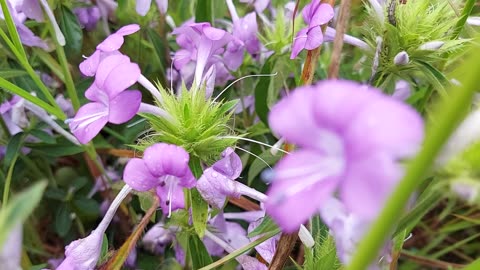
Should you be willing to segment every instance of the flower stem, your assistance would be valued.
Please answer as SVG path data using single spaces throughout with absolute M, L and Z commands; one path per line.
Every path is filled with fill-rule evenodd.
M 344 36 L 346 28 L 350 15 L 351 4 L 352 0 L 342 0 L 340 6 L 340 13 L 338 21 L 336 28 L 336 33 L 334 41 L 334 45 L 330 64 L 328 72 L 328 79 L 334 79 L 338 78 L 341 54 L 343 48 L 344 42 Z
M 409 164 L 405 176 L 391 195 L 384 208 L 359 245 L 357 251 L 351 261 L 345 270 L 353 270 L 366 269 L 369 264 L 373 261 L 388 235 L 397 221 L 409 198 L 416 188 L 423 182 L 418 179 L 423 179 L 426 173 L 431 166 L 447 140 L 465 115 L 465 111 L 458 108 L 466 108 L 465 104 L 471 104 L 473 97 L 478 85 L 478 74 L 480 71 L 480 54 L 471 53 L 469 60 L 464 65 L 463 73 L 459 72 L 459 74 L 465 74 L 463 83 L 463 87 L 454 87 L 448 99 L 444 99 L 435 112 L 431 115 L 437 115 L 435 125 L 430 125 L 426 137 L 424 145 L 419 154 Z
M 138 79 L 138 83 L 145 87 L 159 102 L 162 102 L 163 100 L 162 96 L 160 94 L 159 90 L 145 77 L 141 74 L 139 78 Z

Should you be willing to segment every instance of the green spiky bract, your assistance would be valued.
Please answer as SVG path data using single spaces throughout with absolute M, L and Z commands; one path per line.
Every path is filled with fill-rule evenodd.
M 403 4 L 396 0 L 396 6 L 393 12 L 389 7 L 392 0 L 386 1 L 383 22 L 377 15 L 373 9 L 367 4 L 367 11 L 369 15 L 363 30 L 366 41 L 372 48 L 369 52 L 370 59 L 374 58 L 377 37 L 381 37 L 383 41 L 377 70 L 373 77 L 373 83 L 380 88 L 392 90 L 393 85 L 399 78 L 414 83 L 418 83 L 412 79 L 419 78 L 439 90 L 443 89 L 449 84 L 443 73 L 465 50 L 465 45 L 470 39 L 457 39 L 454 32 L 456 24 L 459 19 L 449 2 L 459 10 L 461 6 L 460 1 L 428 0 L 407 1 Z M 400 66 L 394 65 L 394 56 L 403 51 L 407 52 L 410 59 L 408 64 Z M 432 41 L 439 41 L 444 42 L 443 46 L 436 50 L 428 51 L 418 49 L 421 45 Z
M 160 92 L 163 100 L 157 104 L 170 115 L 172 119 L 167 119 L 159 116 L 148 114 L 142 115 L 150 124 L 152 132 L 145 137 L 141 139 L 137 148 L 141 150 L 155 143 L 161 142 L 178 145 L 182 147 L 192 156 L 196 157 L 208 165 L 218 160 L 222 151 L 226 148 L 235 145 L 236 139 L 224 137 L 233 135 L 233 131 L 229 128 L 228 124 L 233 114 L 232 109 L 236 106 L 237 101 L 218 102 L 205 98 L 205 87 L 201 87 L 196 90 L 189 90 L 183 85 L 179 95 L 175 95 L 158 86 Z

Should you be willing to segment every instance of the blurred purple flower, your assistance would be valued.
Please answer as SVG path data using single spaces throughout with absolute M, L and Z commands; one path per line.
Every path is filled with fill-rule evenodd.
M 143 159 L 134 158 L 129 161 L 125 168 L 123 177 L 125 182 L 134 189 L 138 191 L 147 191 L 155 187 L 164 214 L 171 215 L 172 211 L 185 207 L 184 195 L 183 188 L 192 188 L 196 184 L 195 179 L 189 167 L 189 154 L 182 148 L 178 146 L 162 143 L 157 143 L 147 148 L 144 152 Z
M 149 229 L 142 239 L 142 243 L 144 247 L 156 254 L 160 254 L 163 253 L 167 245 L 173 242 L 175 235 L 170 228 L 166 228 L 164 222 L 159 222 Z
M 250 4 L 248 5 L 252 5 L 252 3 L 254 7 L 256 12 L 260 13 L 264 11 L 270 3 L 270 0 L 240 0 L 240 2 Z
M 280 238 L 279 234 L 275 236 L 256 246 L 255 249 L 261 256 L 266 262 L 271 263 L 274 255 L 276 251 L 277 242 L 278 242 Z M 264 218 L 262 218 L 250 223 L 248 227 L 248 233 L 250 233 L 262 223 L 263 219 Z M 261 234 L 250 238 L 250 241 L 254 241 L 263 236 Z
M 213 164 L 213 166 L 204 170 L 203 174 L 197 182 L 196 188 L 204 199 L 206 201 L 212 206 L 216 208 L 221 209 L 225 203 L 227 197 L 238 197 L 241 195 L 245 195 L 263 202 L 266 198 L 265 195 L 235 180 L 239 177 L 242 170 L 242 164 L 239 156 L 234 151 L 232 148 L 228 148 L 222 152 L 222 159 Z
M 306 28 L 300 30 L 294 40 L 292 47 L 291 59 L 296 58 L 300 52 L 304 49 L 311 50 L 315 49 L 321 45 L 323 41 L 323 35 L 322 31 L 321 26 L 329 22 L 333 18 L 334 14 L 334 10 L 330 4 L 323 3 L 319 0 L 314 0 L 304 7 L 302 14 L 307 26 Z
M 334 237 L 337 249 L 337 254 L 340 260 L 344 264 L 348 264 L 351 258 L 355 253 L 358 244 L 368 230 L 370 226 L 371 221 L 362 219 L 347 210 L 347 208 L 340 201 L 334 198 L 330 198 L 325 201 L 324 207 L 320 208 L 320 214 L 324 223 L 330 228 L 330 234 Z M 383 264 L 389 265 L 392 259 L 391 254 L 391 243 L 387 242 L 379 254 L 377 262 L 369 266 L 368 270 L 376 270 L 385 269 L 385 268 L 379 266 Z
M 352 82 L 341 81 L 325 81 L 314 86 L 301 87 L 275 105 L 269 113 L 269 122 L 272 130 L 289 142 L 298 145 L 300 149 L 286 156 L 275 166 L 272 184 L 267 192 L 268 198 L 265 204 L 267 212 L 285 231 L 292 232 L 322 207 L 327 199 L 337 192 L 348 210 L 360 218 L 368 220 L 376 217 L 381 208 L 402 175 L 403 171 L 398 160 L 410 157 L 417 151 L 423 138 L 423 120 L 411 107 L 383 94 L 375 89 Z
M 101 17 L 101 13 L 99 8 L 96 6 L 92 6 L 90 7 L 82 7 L 76 8 L 74 9 L 74 13 L 75 13 L 81 26 L 87 30 L 87 31 L 91 31 L 95 29 L 97 25 L 97 24 Z
M 24 99 L 20 97 L 15 95 L 10 101 L 6 101 L 0 105 L 0 114 L 7 128 L 10 133 L 10 135 L 14 135 L 20 132 L 28 126 L 29 122 L 26 115 L 25 107 L 24 103 L 25 103 Z
M 209 230 L 215 235 L 227 243 L 235 249 L 237 249 L 246 245 L 250 242 L 247 237 L 247 233 L 245 229 L 239 224 L 234 222 L 230 222 L 226 221 L 224 217 L 222 212 L 219 213 L 207 223 L 210 225 Z M 208 252 L 213 256 L 220 256 L 225 252 L 224 248 L 216 243 L 211 239 L 207 237 L 204 237 L 203 241 Z
M 10 270 L 21 269 L 22 248 L 23 238 L 23 227 L 21 223 L 13 227 L 13 229 L 9 232 L 5 241 L 1 247 L 0 245 L 0 263 L 1 261 L 0 269 Z
M 104 41 L 97 45 L 96 50 L 93 54 L 85 59 L 79 66 L 81 72 L 86 76 L 90 77 L 95 75 L 101 61 L 109 56 L 119 54 L 118 50 L 120 49 L 124 42 L 124 37 L 132 34 L 136 32 L 140 29 L 139 25 L 135 24 L 131 24 L 122 27 L 114 33 L 108 36 Z
M 211 26 L 210 23 L 187 23 L 175 29 L 172 33 L 177 36 L 177 43 L 180 45 L 181 49 L 175 53 L 174 60 L 174 64 L 177 70 L 181 70 L 183 66 L 187 64 L 191 61 L 195 61 L 196 63 L 194 80 L 197 85 L 200 85 L 205 71 L 208 67 L 207 64 L 212 56 L 223 53 L 224 51 L 223 47 L 232 40 L 232 36 L 225 31 Z
M 144 16 L 147 14 L 150 8 L 152 0 L 136 0 L 136 11 L 139 15 Z M 166 14 L 166 12 L 168 8 L 168 0 L 156 0 L 157 7 L 161 14 Z
M 411 95 L 411 89 L 410 85 L 407 81 L 403 80 L 400 80 L 396 82 L 395 86 L 395 90 L 393 94 L 392 93 L 392 97 L 402 101 L 406 101 Z
M 63 94 L 58 94 L 55 99 L 55 100 L 64 113 L 68 116 L 66 117 L 73 117 L 75 114 L 75 112 L 72 104 L 70 100 L 70 99 L 65 98 Z
M 138 65 L 131 62 L 128 57 L 120 54 L 108 56 L 99 63 L 94 83 L 86 90 L 85 95 L 91 102 L 84 105 L 80 108 L 74 118 L 67 121 L 72 132 L 81 143 L 85 144 L 95 137 L 108 122 L 116 124 L 124 123 L 131 119 L 139 110 L 141 102 L 141 93 L 137 90 L 125 90 L 135 83 L 140 75 L 140 71 Z

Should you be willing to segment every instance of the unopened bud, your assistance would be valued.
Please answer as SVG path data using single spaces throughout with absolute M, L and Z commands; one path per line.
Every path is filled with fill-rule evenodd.
M 441 48 L 445 43 L 446 42 L 440 41 L 432 41 L 425 43 L 419 47 L 419 50 L 434 51 L 435 51 Z
M 394 57 L 394 64 L 398 66 L 407 65 L 409 62 L 409 56 L 407 52 L 403 51 L 399 53 Z

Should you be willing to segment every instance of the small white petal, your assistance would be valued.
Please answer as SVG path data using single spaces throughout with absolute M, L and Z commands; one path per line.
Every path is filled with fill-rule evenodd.
M 469 17 L 467 20 L 467 24 L 475 26 L 480 26 L 480 17 Z
M 314 246 L 315 242 L 312 236 L 308 230 L 304 225 L 301 225 L 299 230 L 298 235 L 301 241 L 306 247 L 311 248 Z

